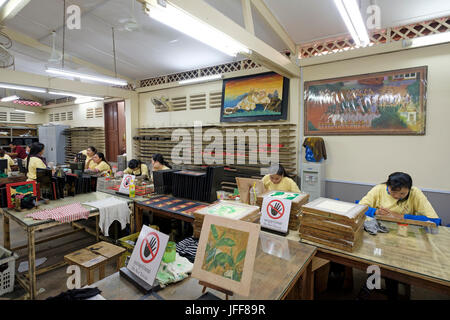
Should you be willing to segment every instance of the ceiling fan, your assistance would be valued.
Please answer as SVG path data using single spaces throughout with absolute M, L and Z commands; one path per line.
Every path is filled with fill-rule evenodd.
M 131 2 L 131 12 L 130 17 L 120 19 L 119 22 L 122 26 L 116 30 L 123 31 L 133 32 L 136 31 L 141 30 L 140 26 L 136 19 L 135 14 L 135 4 L 136 0 L 130 0 Z
M 12 46 L 12 42 L 8 35 L 2 32 L 0 27 L 0 68 L 10 68 L 8 67 L 14 66 L 15 63 L 14 56 L 9 53 L 7 49 L 10 49 Z

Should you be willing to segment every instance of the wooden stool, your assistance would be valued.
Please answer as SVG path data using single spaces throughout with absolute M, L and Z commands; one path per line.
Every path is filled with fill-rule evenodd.
M 105 265 L 116 258 L 116 271 L 118 271 L 120 266 L 120 258 L 122 254 L 126 249 L 109 243 L 104 241 L 101 242 L 97 243 L 64 256 L 64 260 L 69 264 L 73 264 L 77 265 L 87 272 L 87 279 L 88 285 L 94 283 L 94 272 L 98 267 L 99 271 L 99 281 L 105 277 Z

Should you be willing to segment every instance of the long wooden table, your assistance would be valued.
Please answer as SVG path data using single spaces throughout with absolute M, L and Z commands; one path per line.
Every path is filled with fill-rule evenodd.
M 363 242 L 352 252 L 348 252 L 317 243 L 302 239 L 301 242 L 317 246 L 317 256 L 346 266 L 360 269 L 366 271 L 369 266 L 376 265 L 380 267 L 382 277 L 393 279 L 401 282 L 441 292 L 450 296 L 450 227 L 439 227 L 437 234 L 426 233 L 422 227 L 409 225 L 408 230 L 408 237 L 397 236 L 397 224 L 383 221 L 382 224 L 389 228 L 389 233 L 378 233 L 375 237 L 364 231 Z M 300 240 L 298 233 L 291 231 L 288 237 L 293 240 Z
M 96 230 L 94 231 L 87 227 L 77 222 L 70 223 L 75 230 L 70 231 L 37 241 L 35 239 L 35 231 L 49 229 L 64 224 L 53 220 L 36 220 L 24 217 L 28 214 L 46 209 L 50 209 L 74 203 L 82 203 L 92 201 L 101 200 L 112 196 L 102 192 L 92 192 L 94 193 L 83 194 L 52 201 L 47 204 L 42 204 L 36 209 L 18 212 L 13 209 L 1 208 L 0 212 L 3 214 L 3 242 L 6 249 L 14 251 L 20 249 L 28 247 L 28 261 L 29 265 L 28 278 L 20 274 L 15 275 L 18 281 L 28 292 L 31 300 L 36 298 L 36 276 L 63 266 L 67 263 L 62 261 L 37 272 L 35 264 L 36 249 L 35 245 L 70 235 L 83 230 L 91 234 L 96 236 L 97 243 L 101 239 L 107 240 L 107 238 L 100 235 L 99 226 L 99 209 L 90 206 L 82 205 L 91 212 L 89 216 L 96 218 Z M 10 233 L 10 220 L 14 221 L 27 232 L 28 245 L 11 248 Z M 134 233 L 134 216 L 132 213 L 130 226 Z M 132 199 L 127 202 L 133 203 Z
M 313 299 L 313 285 L 311 281 L 311 262 L 316 251 L 315 247 L 286 239 L 277 235 L 261 232 L 258 244 L 250 292 L 248 297 L 236 295 L 230 296 L 230 299 L 240 300 L 255 299 L 261 300 L 292 299 Z M 158 299 L 171 300 L 195 300 L 201 296 L 203 287 L 198 280 L 190 277 L 180 282 L 170 285 L 159 291 L 145 295 L 124 278 L 117 272 L 93 284 L 92 287 L 97 287 L 102 291 L 101 295 L 108 300 L 141 300 L 145 299 L 152 300 Z M 207 290 L 220 298 L 225 299 L 225 294 L 209 288 Z

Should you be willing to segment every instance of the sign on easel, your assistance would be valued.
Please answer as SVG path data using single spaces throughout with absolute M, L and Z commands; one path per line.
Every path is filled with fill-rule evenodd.
M 267 196 L 263 198 L 263 203 L 261 209 L 261 216 L 260 221 L 261 227 L 283 233 L 288 233 L 288 228 L 290 215 L 291 205 L 292 201 L 284 199 Z
M 119 192 L 124 194 L 129 195 L 129 189 L 130 185 L 134 184 L 135 178 L 135 176 L 133 175 L 125 174 L 122 180 L 119 190 Z
M 130 271 L 141 279 L 145 281 L 148 285 L 153 286 L 157 273 L 169 239 L 169 236 L 144 225 L 143 226 L 127 267 Z

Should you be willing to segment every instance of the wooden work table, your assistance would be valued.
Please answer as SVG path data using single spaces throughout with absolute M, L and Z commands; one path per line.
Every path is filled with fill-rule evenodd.
M 99 228 L 99 209 L 90 206 L 82 205 L 91 212 L 89 217 L 95 217 L 96 221 L 96 230 L 94 231 L 76 222 L 69 222 L 75 230 L 37 241 L 35 241 L 35 232 L 39 230 L 43 230 L 64 224 L 53 220 L 35 220 L 25 217 L 26 215 L 46 209 L 50 209 L 74 203 L 81 203 L 105 199 L 112 196 L 102 192 L 94 192 L 92 193 L 82 194 L 57 200 L 53 200 L 46 204 L 39 205 L 38 209 L 29 210 L 25 210 L 18 212 L 13 209 L 1 208 L 0 211 L 3 215 L 3 242 L 6 249 L 13 251 L 28 247 L 28 256 L 29 268 L 27 277 L 20 274 L 15 275 L 18 281 L 28 292 L 31 300 L 36 298 L 36 276 L 60 267 L 66 264 L 64 261 L 48 267 L 43 270 L 36 272 L 35 260 L 36 252 L 36 245 L 45 242 L 60 238 L 83 230 L 91 234 L 96 236 L 97 241 L 104 237 L 100 235 Z M 27 232 L 28 245 L 11 248 L 10 233 L 10 220 L 15 222 Z M 134 219 L 132 214 L 130 224 L 133 233 L 134 231 Z M 132 204 L 132 200 L 127 201 Z
M 292 299 L 312 299 L 313 287 L 311 280 L 311 261 L 316 251 L 315 247 L 286 239 L 286 238 L 261 231 L 259 239 L 251 284 L 250 295 L 246 297 L 237 295 L 230 296 L 230 299 L 241 300 L 254 299 L 263 300 Z M 118 272 L 93 284 L 92 287 L 97 287 L 102 291 L 101 295 L 108 300 L 141 300 L 145 299 L 152 300 L 158 299 L 171 300 L 195 300 L 201 296 L 203 287 L 197 279 L 190 277 L 174 284 L 170 284 L 157 292 L 145 295 L 123 278 Z M 211 289 L 206 289 L 221 299 L 225 299 L 225 294 Z
M 401 282 L 442 292 L 450 296 L 450 227 L 439 227 L 437 234 L 426 233 L 422 227 L 409 225 L 408 230 L 408 238 L 397 235 L 397 223 L 382 221 L 383 225 L 390 229 L 390 233 L 379 233 L 375 236 L 364 232 L 362 243 L 351 253 L 302 239 L 301 242 L 317 246 L 317 256 L 334 262 L 366 271 L 369 265 L 379 265 L 381 272 L 381 276 L 397 280 Z M 291 231 L 288 237 L 293 240 L 300 240 L 298 232 Z

